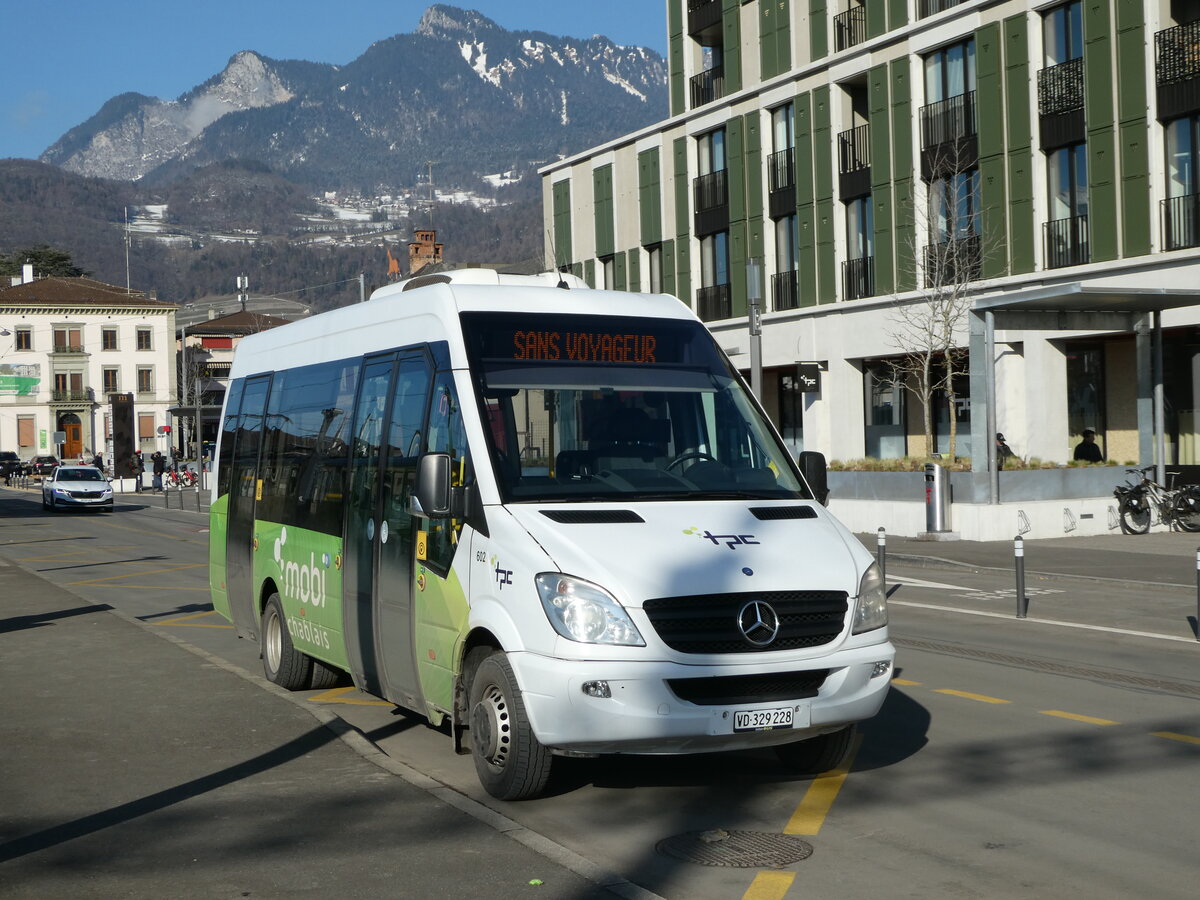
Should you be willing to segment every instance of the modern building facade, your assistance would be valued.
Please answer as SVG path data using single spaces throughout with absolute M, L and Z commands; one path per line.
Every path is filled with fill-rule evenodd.
M 87 278 L 36 277 L 29 265 L 18 283 L 0 290 L 0 449 L 17 451 L 22 459 L 49 453 L 69 460 L 101 453 L 112 464 L 112 396 L 127 396 L 132 400 L 134 446 L 148 453 L 170 447 L 168 410 L 175 395 L 175 365 L 174 318 L 176 305 Z
M 1200 323 L 1200 3 L 1195 0 L 1054 0 L 667 0 L 671 106 L 666 121 L 542 168 L 547 262 L 609 289 L 671 292 L 696 309 L 743 372 L 751 369 L 750 305 L 761 295 L 762 400 L 791 445 L 841 459 L 946 452 L 954 409 L 958 452 L 984 470 L 996 430 L 1020 456 L 1066 462 L 1085 427 L 1096 429 L 1107 460 L 1151 462 L 1161 439 L 1166 462 L 1200 463 Z M 911 377 L 898 389 L 895 363 L 925 348 L 936 362 L 954 356 L 962 373 L 933 387 L 933 447 L 926 447 L 922 408 Z M 941 317 L 928 323 L 936 337 L 913 338 L 906 324 Z

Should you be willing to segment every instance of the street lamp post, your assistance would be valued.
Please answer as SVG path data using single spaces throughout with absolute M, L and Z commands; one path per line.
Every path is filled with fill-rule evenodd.
M 750 360 L 751 372 L 751 389 L 756 398 L 762 401 L 761 317 L 761 292 L 762 263 L 756 258 L 749 258 L 746 265 L 747 291 L 749 322 Z

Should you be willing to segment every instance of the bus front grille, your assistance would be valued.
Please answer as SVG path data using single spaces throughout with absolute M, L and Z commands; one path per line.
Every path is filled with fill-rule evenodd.
M 848 607 L 848 594 L 840 591 L 776 591 L 757 593 L 731 593 L 651 599 L 644 603 L 645 612 L 659 636 L 667 646 L 680 652 L 697 654 L 765 652 L 815 647 L 831 642 L 842 632 Z M 746 605 L 755 601 L 768 605 L 778 618 L 778 634 L 766 644 L 755 644 L 743 634 L 740 617 Z
M 719 706 L 795 700 L 816 697 L 829 673 L 827 669 L 790 672 L 702 678 L 669 679 L 667 683 L 672 692 L 682 700 L 704 706 Z

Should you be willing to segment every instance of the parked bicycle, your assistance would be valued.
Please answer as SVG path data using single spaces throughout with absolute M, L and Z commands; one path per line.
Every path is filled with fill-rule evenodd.
M 1173 489 L 1165 487 L 1150 478 L 1149 474 L 1156 467 L 1149 466 L 1141 468 L 1131 468 L 1126 470 L 1129 475 L 1141 476 L 1138 481 L 1119 485 L 1114 489 L 1114 495 L 1117 499 L 1120 522 L 1123 532 L 1131 534 L 1144 534 L 1149 531 L 1153 515 L 1156 511 L 1160 521 L 1172 528 L 1188 532 L 1200 532 L 1200 485 L 1187 485 Z M 1166 473 L 1171 479 L 1180 473 Z
M 197 481 L 197 476 L 186 467 L 179 469 L 168 469 L 165 475 L 165 482 L 168 487 L 194 487 Z

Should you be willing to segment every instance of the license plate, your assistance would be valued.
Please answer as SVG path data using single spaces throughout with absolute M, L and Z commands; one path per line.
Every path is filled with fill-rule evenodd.
M 742 710 L 734 712 L 734 732 L 751 731 L 761 731 L 793 727 L 793 707 L 753 710 Z

